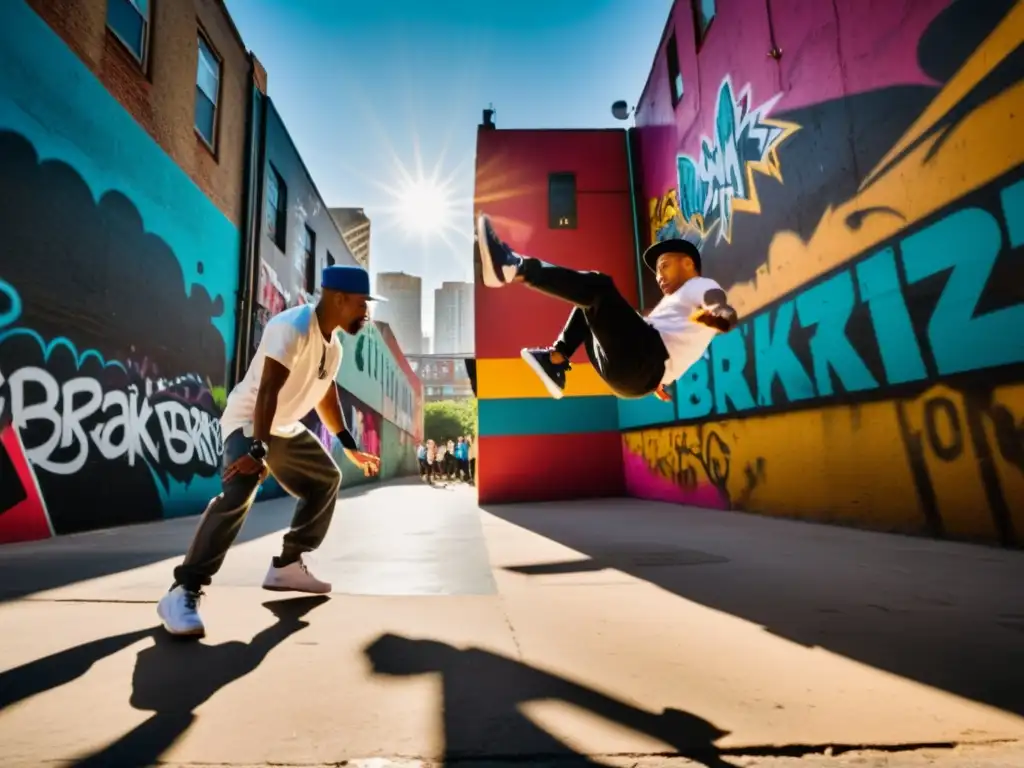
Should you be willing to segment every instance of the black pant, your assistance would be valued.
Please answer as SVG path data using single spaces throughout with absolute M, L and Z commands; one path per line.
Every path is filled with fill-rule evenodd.
M 660 335 L 621 295 L 608 275 L 598 272 L 581 272 L 549 264 L 526 257 L 521 271 L 525 284 L 539 291 L 576 304 L 554 348 L 568 359 L 583 344 L 592 363 L 603 380 L 621 397 L 644 397 L 657 389 L 665 373 L 665 363 L 669 355 Z

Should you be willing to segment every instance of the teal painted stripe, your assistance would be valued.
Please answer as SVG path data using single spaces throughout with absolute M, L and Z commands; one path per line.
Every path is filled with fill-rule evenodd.
M 674 401 L 665 402 L 651 395 L 642 398 L 630 399 L 621 399 L 617 400 L 618 422 L 618 429 L 626 430 L 672 422 L 676 419 L 675 405 Z
M 586 396 L 564 398 L 560 400 L 537 398 L 488 399 L 478 401 L 478 430 L 480 436 L 535 435 L 618 431 L 618 413 L 615 396 Z

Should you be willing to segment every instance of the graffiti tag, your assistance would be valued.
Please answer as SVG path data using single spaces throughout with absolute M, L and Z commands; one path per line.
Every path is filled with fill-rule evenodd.
M 794 123 L 769 118 L 769 114 L 783 94 L 777 94 L 759 106 L 753 107 L 752 92 L 748 84 L 736 95 L 728 74 L 720 85 L 715 115 L 715 132 L 713 137 L 701 136 L 699 156 L 679 155 L 677 159 L 679 213 L 687 226 L 699 232 L 702 240 L 715 233 L 715 242 L 731 242 L 734 211 L 760 213 L 760 204 L 754 174 L 760 173 L 782 181 L 781 167 L 777 152 L 782 143 L 801 128 Z
M 125 459 L 130 466 L 141 460 L 159 464 L 166 461 L 178 466 L 187 466 L 195 462 L 211 468 L 219 464 L 223 449 L 217 417 L 197 407 L 167 397 L 168 390 L 157 390 L 148 395 L 136 385 L 106 391 L 98 380 L 85 376 L 70 379 L 61 384 L 46 369 L 23 366 L 6 378 L 0 372 L 0 388 L 6 389 L 13 426 L 24 435 L 31 435 L 35 439 L 25 441 L 25 454 L 35 467 L 54 474 L 69 475 L 79 472 L 85 465 L 93 448 L 106 460 Z M 7 401 L 0 395 L 0 412 L 6 409 Z

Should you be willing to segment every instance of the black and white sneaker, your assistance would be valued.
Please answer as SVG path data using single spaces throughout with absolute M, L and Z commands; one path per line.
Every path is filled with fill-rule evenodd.
M 476 225 L 477 246 L 481 262 L 482 278 L 485 286 L 494 288 L 503 286 L 512 281 L 522 264 L 522 258 L 518 255 L 504 242 L 495 233 L 489 219 L 484 213 L 478 217 Z
M 521 351 L 521 357 L 538 376 L 548 391 L 556 400 L 563 397 L 566 384 L 566 374 L 572 367 L 567 360 L 557 365 L 551 361 L 551 349 L 527 348 Z

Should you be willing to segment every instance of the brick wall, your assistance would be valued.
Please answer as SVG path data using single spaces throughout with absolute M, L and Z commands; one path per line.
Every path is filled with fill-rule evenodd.
M 249 55 L 221 0 L 156 0 L 151 3 L 152 25 L 147 59 L 142 66 L 106 26 L 107 0 L 25 0 L 85 63 L 138 122 L 236 225 L 241 226 L 243 207 L 243 173 L 246 109 L 249 96 L 250 70 Z M 222 61 L 216 147 L 213 152 L 194 130 L 194 105 L 198 47 L 197 36 L 200 28 Z

